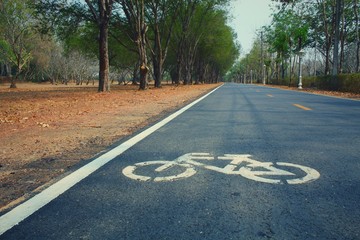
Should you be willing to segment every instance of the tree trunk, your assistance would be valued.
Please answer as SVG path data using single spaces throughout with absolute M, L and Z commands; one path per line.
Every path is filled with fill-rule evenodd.
M 99 49 L 99 65 L 100 63 L 99 72 L 99 83 L 98 90 L 99 92 L 110 91 L 109 72 L 109 67 L 108 46 L 108 25 L 106 22 L 102 22 L 100 26 L 100 30 Z
M 187 59 L 186 54 L 184 51 L 186 49 L 185 45 L 189 40 L 189 30 L 190 24 L 195 12 L 197 5 L 198 7 L 199 1 L 195 0 L 189 0 L 187 1 L 181 1 L 180 11 L 179 18 L 180 16 L 181 31 L 178 37 L 179 41 L 177 48 L 176 57 L 177 58 L 176 75 L 175 84 L 179 84 L 181 79 L 185 80 L 183 82 L 185 85 L 188 84 L 188 77 L 186 73 L 187 72 L 186 67 L 186 63 Z M 185 70 L 185 75 L 184 73 Z
M 204 81 L 205 69 L 203 61 L 199 60 L 198 65 L 198 74 L 197 74 L 198 76 L 195 82 L 195 84 L 203 83 Z
M 336 4 L 335 21 L 335 30 L 333 56 L 333 68 L 332 75 L 334 76 L 338 75 L 339 59 L 339 49 L 340 31 L 340 25 L 341 9 L 342 1 L 340 0 L 336 0 Z
M 324 0 L 322 3 L 322 18 L 324 26 L 325 40 L 325 62 L 325 67 L 324 71 L 325 75 L 329 75 L 330 71 L 330 51 L 332 43 L 332 35 L 329 33 L 328 24 L 326 12 L 326 3 Z
M 140 80 L 139 89 L 140 90 L 146 90 L 148 85 L 148 78 L 147 80 L 148 74 L 148 68 L 146 62 L 148 61 L 144 60 L 146 61 L 143 61 L 143 63 L 140 68 L 140 77 L 139 82 Z
M 326 43 L 325 52 L 325 75 L 329 75 L 330 71 L 330 52 L 331 44 L 331 40 L 327 39 Z
M 6 75 L 8 77 L 12 77 L 12 71 L 11 66 L 8 62 L 6 65 L 5 63 Z
M 186 41 L 185 48 L 187 51 L 185 54 L 185 59 L 184 63 L 185 67 L 184 81 L 184 85 L 191 84 L 192 84 L 192 76 L 194 65 L 194 64 L 196 57 L 196 49 L 197 49 L 200 39 L 198 36 L 198 39 L 190 39 L 190 38 Z
M 343 65 L 345 58 L 345 42 L 347 35 L 347 27 L 345 14 L 342 14 L 342 22 L 340 36 L 340 51 L 339 68 L 339 72 L 340 74 L 343 73 Z
M 290 70 L 289 77 L 289 85 L 291 85 L 292 79 L 292 58 L 290 53 L 289 60 L 289 72 Z M 291 46 L 290 44 L 290 48 L 291 50 Z
M 16 77 L 11 77 L 11 81 L 10 88 L 15 89 L 13 88 L 17 88 L 16 83 Z
M 1 63 L 0 64 L 0 76 L 5 76 L 5 64 Z
M 146 33 L 148 29 L 145 20 L 145 5 L 144 0 L 131 1 L 125 0 L 118 1 L 122 7 L 127 20 L 127 22 L 131 29 L 131 40 L 136 44 L 137 52 L 139 58 L 138 61 L 139 67 L 137 70 L 139 73 L 139 90 L 143 90 L 147 89 L 147 84 L 148 86 L 147 79 L 148 72 L 147 59 L 147 50 Z
M 335 17 L 333 21 L 334 37 L 333 55 L 333 59 L 332 72 L 330 80 L 330 90 L 338 90 L 338 83 L 339 53 L 339 49 L 340 31 L 340 27 L 341 7 L 341 0 L 336 0 L 335 13 Z
M 138 49 L 140 56 L 140 80 L 139 89 L 141 90 L 145 90 L 147 89 L 148 81 L 148 70 L 147 63 L 146 44 L 145 38 L 146 26 L 144 22 L 141 32 L 140 37 L 140 39 L 138 45 Z
M 155 88 L 159 88 L 161 87 L 162 77 L 162 65 L 160 57 L 155 56 L 155 59 L 153 59 L 153 64 L 154 70 L 153 68 L 155 81 L 154 86 Z
M 356 29 L 356 72 L 359 72 L 360 70 L 360 39 L 359 26 L 359 22 L 358 5 L 358 0 L 354 0 L 354 8 Z
M 184 80 L 184 85 L 187 85 L 191 83 L 192 64 L 192 59 L 191 55 L 192 55 L 190 48 L 189 51 L 184 65 L 185 65 L 184 71 L 185 69 Z
M 17 67 L 16 74 L 15 76 L 11 78 L 11 83 L 10 88 L 17 88 L 16 83 L 16 82 L 20 75 L 22 69 L 21 68 L 21 62 L 20 64 L 21 59 L 19 56 L 17 59 Z
M 99 82 L 98 91 L 101 92 L 106 91 L 110 91 L 109 72 L 109 67 L 108 46 L 108 34 L 109 22 L 112 11 L 113 0 L 97 0 L 97 8 L 93 6 L 93 2 L 89 0 L 85 0 L 89 8 L 94 20 L 97 24 L 99 29 Z
M 140 90 L 146 90 L 147 88 L 147 78 L 148 68 L 144 63 L 142 66 L 141 64 L 140 71 Z
M 146 41 L 145 37 L 147 29 L 146 25 L 143 20 L 142 22 L 142 26 L 139 39 L 138 46 L 140 57 L 140 82 L 139 89 L 142 90 L 146 90 L 148 85 L 148 69 L 147 62 L 146 45 Z
M 177 62 L 175 75 L 174 84 L 178 85 L 180 82 L 180 81 L 182 74 L 183 68 L 182 70 L 183 64 L 183 38 L 181 38 L 179 43 L 178 46 L 177 50 L 176 55 Z
M 155 39 L 154 48 L 152 53 L 153 67 L 155 81 L 154 86 L 155 88 L 159 88 L 161 87 L 162 75 L 162 64 L 163 60 L 161 42 L 159 28 L 157 25 L 155 28 Z
M 138 81 L 139 79 L 138 80 L 139 69 L 138 71 L 139 67 L 138 63 L 136 64 L 135 65 L 135 66 L 133 70 L 132 83 L 132 85 L 138 85 Z
M 177 12 L 180 4 L 182 4 L 177 1 L 173 1 L 177 6 L 173 5 L 171 9 L 171 15 L 169 15 L 171 19 L 168 19 L 166 15 L 170 13 L 170 7 L 167 5 L 172 4 L 168 1 L 153 1 L 153 4 L 151 4 L 150 11 L 153 16 L 153 21 L 152 26 L 154 34 L 154 40 L 153 49 L 150 48 L 152 56 L 153 64 L 153 68 L 155 81 L 154 86 L 160 89 L 163 76 L 163 65 L 165 60 L 167 56 L 167 52 L 169 47 L 170 41 L 177 16 Z

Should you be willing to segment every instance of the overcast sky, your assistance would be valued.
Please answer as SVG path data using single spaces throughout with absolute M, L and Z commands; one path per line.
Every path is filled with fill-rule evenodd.
M 231 15 L 233 16 L 233 20 L 228 24 L 234 29 L 238 36 L 238 40 L 242 46 L 243 54 L 250 52 L 251 47 L 256 35 L 255 34 L 256 30 L 262 27 L 262 26 L 270 24 L 271 20 L 271 7 L 270 9 L 271 0 L 232 0 L 230 11 Z

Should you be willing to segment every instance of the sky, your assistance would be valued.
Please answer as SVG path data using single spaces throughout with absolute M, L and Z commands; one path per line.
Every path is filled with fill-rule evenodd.
M 272 0 L 232 0 L 230 12 L 233 18 L 229 23 L 232 28 L 234 29 L 238 36 L 238 40 L 241 45 L 242 49 L 242 54 L 246 54 L 251 50 L 252 44 L 256 36 L 256 30 L 260 28 L 265 25 L 269 25 L 271 22 L 271 9 L 270 5 Z

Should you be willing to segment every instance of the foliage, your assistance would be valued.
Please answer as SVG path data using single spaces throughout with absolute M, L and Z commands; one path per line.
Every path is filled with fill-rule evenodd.
M 34 34 L 32 30 L 32 22 L 30 17 L 31 13 L 27 5 L 27 1 L 15 0 L 3 0 L 1 9 L 0 10 L 0 32 L 1 36 L 0 41 L 0 53 L 5 62 L 6 63 L 10 64 L 16 68 L 16 76 L 12 80 L 11 87 L 16 87 L 15 79 L 17 79 L 23 69 L 29 62 L 31 58 L 31 42 Z
M 360 72 L 360 35 L 359 26 L 360 22 L 359 15 L 360 6 L 358 0 L 322 0 L 314 1 L 310 0 L 274 1 L 274 13 L 272 17 L 272 23 L 258 30 L 263 33 L 263 38 L 258 37 L 253 45 L 253 50 L 245 56 L 231 71 L 232 76 L 239 79 L 239 76 L 249 75 L 250 69 L 245 66 L 253 65 L 254 60 L 251 58 L 256 58 L 258 63 L 264 64 L 266 69 L 266 77 L 268 82 L 279 83 L 293 84 L 292 79 L 297 79 L 299 68 L 299 50 L 302 49 L 307 53 L 302 62 L 303 76 L 317 75 L 323 75 L 328 76 L 336 69 L 340 74 Z M 330 85 L 343 85 L 342 74 L 337 78 L 340 79 L 324 77 L 328 80 L 319 81 Z M 340 6 L 340 24 L 337 23 L 335 18 L 337 6 Z M 259 40 L 263 50 L 263 54 L 255 54 L 255 50 L 259 48 Z M 338 29 L 339 35 L 339 43 L 335 45 L 337 37 L 336 33 Z M 337 61 L 336 52 L 338 46 L 339 64 L 335 64 Z
M 169 58 L 166 64 L 166 68 L 171 74 L 173 82 L 177 84 L 182 80 L 184 84 L 204 82 L 216 82 L 222 77 L 233 64 L 238 54 L 238 47 L 235 41 L 235 36 L 230 28 L 226 25 L 227 19 L 227 12 L 221 7 L 229 2 L 227 1 L 213 1 L 209 0 L 205 1 L 188 0 L 182 2 L 178 10 L 179 14 L 175 24 L 171 47 L 169 50 Z
M 0 40 L 0 58 L 12 62 L 11 59 L 15 59 L 15 55 L 12 50 L 10 44 L 6 41 L 4 40 Z
M 152 59 L 144 65 L 149 67 L 149 72 L 160 82 L 164 75 L 169 76 L 176 69 L 182 69 L 177 80 L 186 83 L 212 82 L 220 80 L 233 64 L 239 53 L 239 46 L 236 42 L 233 30 L 227 26 L 228 13 L 226 7 L 230 0 L 188 0 L 184 1 L 164 0 L 135 0 L 131 1 L 111 0 L 88 0 L 84 1 L 76 0 L 3 0 L 1 9 L 0 34 L 1 64 L 15 67 L 22 76 L 35 81 L 43 81 L 47 79 L 64 82 L 81 78 L 76 76 L 82 67 L 77 70 L 69 70 L 69 66 L 65 66 L 64 62 L 71 62 L 76 65 L 73 59 L 78 59 L 78 65 L 85 63 L 92 66 L 94 57 L 99 59 L 99 74 L 100 80 L 108 75 L 106 66 L 106 57 L 114 72 L 122 76 L 132 72 L 135 80 L 139 74 L 140 59 Z M 139 7 L 142 3 L 144 8 L 143 22 L 139 29 L 135 19 L 140 16 L 131 15 L 127 7 L 134 6 Z M 20 29 L 21 37 L 8 37 L 10 30 Z M 58 73 L 53 65 L 58 65 L 63 73 Z M 141 48 L 139 50 L 139 35 L 143 38 Z M 18 43 L 11 42 L 10 39 L 21 39 Z M 10 6 L 15 8 L 12 13 Z M 108 50 L 103 52 L 105 46 Z
M 209 31 L 205 31 L 199 45 L 199 58 L 203 61 L 208 63 L 214 69 L 220 73 L 220 75 L 224 75 L 229 70 L 233 63 L 237 58 L 239 54 L 239 49 L 235 42 L 235 36 L 231 28 L 226 25 L 226 16 L 225 12 L 221 10 L 218 10 L 206 15 L 206 20 L 204 26 Z
M 41 23 L 38 28 L 45 33 L 51 32 L 60 37 L 60 39 L 64 40 L 75 33 L 78 29 L 80 27 L 85 24 L 90 23 L 97 27 L 98 35 L 99 69 L 99 81 L 98 92 L 110 91 L 109 72 L 108 38 L 108 33 L 110 21 L 112 18 L 112 13 L 114 2 L 113 0 L 98 0 L 100 1 L 88 0 L 82 1 L 76 0 L 72 1 L 62 0 L 35 0 L 33 7 L 36 11 L 36 17 Z
M 345 92 L 350 92 L 359 94 L 360 92 L 360 74 L 358 73 L 354 73 L 352 74 L 341 74 L 338 76 L 334 86 L 332 86 L 333 82 L 330 76 L 329 76 L 307 77 L 303 78 L 303 85 L 306 87 L 312 88 L 316 88 L 322 90 L 335 90 Z

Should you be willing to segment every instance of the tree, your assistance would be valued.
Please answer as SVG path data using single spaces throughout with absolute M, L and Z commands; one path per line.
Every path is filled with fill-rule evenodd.
M 333 63 L 333 71 L 339 71 L 338 70 L 338 63 L 335 70 L 334 67 L 334 60 L 338 62 L 338 50 L 340 38 L 340 30 L 341 8 L 338 16 L 336 13 L 337 12 L 336 7 L 336 0 L 318 0 L 315 2 L 311 2 L 308 6 L 308 13 L 306 13 L 306 17 L 309 24 L 310 22 L 311 34 L 310 39 L 312 47 L 316 46 L 317 50 L 324 56 L 324 71 L 325 75 L 329 75 L 331 71 L 331 63 Z M 319 22 L 319 15 L 321 20 Z M 337 42 L 335 47 L 335 41 Z M 334 51 L 337 53 L 334 55 Z M 335 36 L 338 34 L 338 37 Z
M 147 89 L 148 81 L 148 70 L 147 45 L 146 35 L 148 30 L 148 26 L 145 22 L 145 5 L 144 0 L 117 0 L 121 5 L 125 16 L 125 20 L 129 27 L 129 33 L 128 35 L 135 44 L 136 44 L 137 52 L 139 60 L 140 84 L 139 89 L 143 90 Z
M 133 42 L 130 42 L 123 30 L 119 31 L 121 24 L 117 21 L 111 21 L 109 29 L 108 49 L 109 55 L 109 63 L 111 72 L 110 77 L 112 82 L 122 76 L 122 72 L 127 72 L 133 69 L 137 63 L 138 59 L 133 47 Z M 98 45 L 96 39 L 98 39 L 98 28 L 94 24 L 88 23 L 81 26 L 74 32 L 69 35 L 64 40 L 64 53 L 67 55 L 77 52 L 81 53 L 83 59 L 99 58 Z M 137 84 L 136 80 L 133 79 L 133 83 Z M 116 19 L 116 16 L 112 17 Z M 137 72 L 138 68 L 136 68 Z
M 304 67 L 308 69 L 314 69 L 314 74 L 335 75 L 339 73 L 356 72 L 360 71 L 360 57 L 359 8 L 358 0 L 305 0 L 279 1 L 273 0 L 277 3 L 273 16 L 273 20 L 271 25 L 265 27 L 266 44 L 270 55 L 265 62 L 268 70 L 272 72 L 271 77 L 279 78 L 281 74 L 283 79 L 290 76 L 290 85 L 292 75 L 296 66 L 297 52 L 302 49 L 309 53 L 310 57 L 304 62 L 309 65 Z M 330 78 L 332 79 L 330 88 L 337 88 L 336 78 Z M 315 49 L 315 61 L 310 55 Z M 323 68 L 322 72 L 316 66 L 320 64 Z M 322 55 L 319 60 L 317 53 L 318 52 Z M 290 75 L 286 74 L 290 68 Z M 237 73 L 234 69 L 233 73 Z
M 147 2 L 147 19 L 150 24 L 150 28 L 152 31 L 152 46 L 150 43 L 149 45 L 151 52 L 155 81 L 155 87 L 161 87 L 161 83 L 163 71 L 163 65 L 166 58 L 170 41 L 177 16 L 178 11 L 181 1 L 175 0 L 159 1 L 161 0 L 153 0 Z
M 185 47 L 186 41 L 188 41 L 190 25 L 196 9 L 199 3 L 199 0 L 186 0 L 184 1 L 180 1 L 180 4 L 178 13 L 179 13 L 176 24 L 177 24 L 173 42 L 174 42 L 173 49 L 175 49 L 176 65 L 173 76 L 173 81 L 175 84 L 179 84 L 182 74 L 184 66 L 185 58 Z
M 360 44 L 359 21 L 359 12 L 358 8 L 359 8 L 358 4 L 358 0 L 353 0 L 353 8 L 355 20 L 356 38 L 356 72 L 359 72 L 360 70 Z
M 307 45 L 309 26 L 305 20 L 302 16 L 302 10 L 300 9 L 296 12 L 293 4 L 290 8 L 283 8 L 279 11 L 273 15 L 273 20 L 271 26 L 265 28 L 265 36 L 267 44 L 270 46 L 270 52 L 277 54 L 276 66 L 277 78 L 281 75 L 283 80 L 285 77 L 285 73 L 290 65 L 290 80 L 289 84 L 291 84 L 292 70 L 292 63 L 294 63 L 297 55 L 296 54 Z
M 99 29 L 99 86 L 98 91 L 101 92 L 106 91 L 110 91 L 109 70 L 109 62 L 108 47 L 109 25 L 113 7 L 113 0 L 97 0 L 97 6 L 93 4 L 91 0 L 85 0 L 91 12 L 93 19 L 97 24 Z
M 134 76 L 140 75 L 140 89 L 146 89 L 148 84 L 147 78 L 150 72 L 154 74 L 155 82 L 155 87 L 160 87 L 163 73 L 165 72 L 165 63 L 169 52 L 176 53 L 177 59 L 181 59 L 180 64 L 168 64 L 166 70 L 173 69 L 183 69 L 179 71 L 178 80 L 182 74 L 185 84 L 192 83 L 192 78 L 199 75 L 211 63 L 199 60 L 199 43 L 203 38 L 215 33 L 208 31 L 212 27 L 206 24 L 206 15 L 222 9 L 229 0 L 188 0 L 184 1 L 164 0 L 88 0 L 84 2 L 77 0 L 35 0 L 38 17 L 42 22 L 41 29 L 46 31 L 52 29 L 58 38 L 65 43 L 65 49 L 67 53 L 74 49 L 81 51 L 87 55 L 93 54 L 93 39 L 99 39 L 98 53 L 100 64 L 100 76 L 99 91 L 108 90 L 108 82 L 101 83 L 102 79 L 108 79 L 108 66 L 121 66 L 126 69 L 132 63 L 134 71 Z M 212 69 L 216 69 L 218 77 L 224 72 L 232 56 L 226 59 L 221 55 L 214 54 L 211 59 Z M 228 42 L 229 38 L 233 40 L 231 30 L 224 28 L 218 34 L 224 34 L 223 43 L 219 40 L 216 44 L 225 48 L 233 45 Z M 148 60 L 150 56 L 153 68 L 149 67 Z M 222 26 L 226 22 L 219 18 Z M 134 53 L 138 54 L 135 62 Z M 222 13 L 226 16 L 226 10 Z M 94 29 L 98 30 L 97 34 Z M 202 28 L 206 25 L 206 29 Z
M 340 32 L 340 22 L 342 7 L 342 1 L 340 0 L 336 0 L 335 15 L 335 27 L 334 44 L 333 63 L 333 68 L 332 75 L 334 76 L 338 75 L 339 59 L 339 50 Z
M 235 41 L 235 35 L 230 27 L 226 25 L 227 18 L 225 10 L 214 10 L 205 15 L 203 28 L 208 30 L 203 32 L 202 36 L 200 40 L 198 50 L 196 56 L 195 67 L 197 70 L 197 76 L 195 80 L 195 84 L 202 82 L 219 82 L 220 76 L 224 76 L 231 67 L 239 55 L 239 49 Z
M 0 56 L 7 62 L 11 64 L 16 67 L 16 75 L 12 78 L 10 88 L 16 88 L 16 81 L 21 73 L 24 67 L 28 64 L 30 60 L 32 55 L 31 53 L 30 42 L 33 36 L 32 25 L 31 12 L 27 5 L 27 1 L 17 0 L 3 0 L 1 8 L 0 21 L 1 28 L 0 35 L 1 33 L 0 44 Z
M 85 23 L 90 22 L 97 26 L 98 30 L 99 72 L 99 83 L 98 90 L 99 92 L 110 91 L 109 70 L 108 40 L 109 30 L 109 26 L 114 6 L 114 0 L 85 0 L 85 5 L 81 2 L 77 1 L 55 0 L 35 0 L 34 7 L 36 10 L 36 15 L 41 22 L 42 23 L 40 27 L 42 31 L 49 32 L 49 28 L 64 39 L 72 32 L 77 30 L 78 26 Z
M 26 81 L 40 82 L 44 81 L 49 80 L 48 70 L 50 67 L 50 63 L 51 55 L 57 52 L 57 45 L 54 40 L 50 37 L 46 37 L 46 36 L 35 33 L 30 43 L 30 49 L 32 49 L 31 54 L 31 59 L 29 63 L 25 67 L 22 72 L 22 76 Z M 59 66 L 54 66 L 55 68 Z
M 171 47 L 169 54 L 171 57 L 171 63 L 168 63 L 166 66 L 171 75 L 173 83 L 179 84 L 182 79 L 184 84 L 188 84 L 192 83 L 194 72 L 198 71 L 198 69 L 194 70 L 197 59 L 198 49 L 201 39 L 212 26 L 207 25 L 205 19 L 207 14 L 211 14 L 214 10 L 219 10 L 225 7 L 229 1 L 227 0 L 186 0 L 184 1 L 179 1 L 178 12 L 171 42 Z

